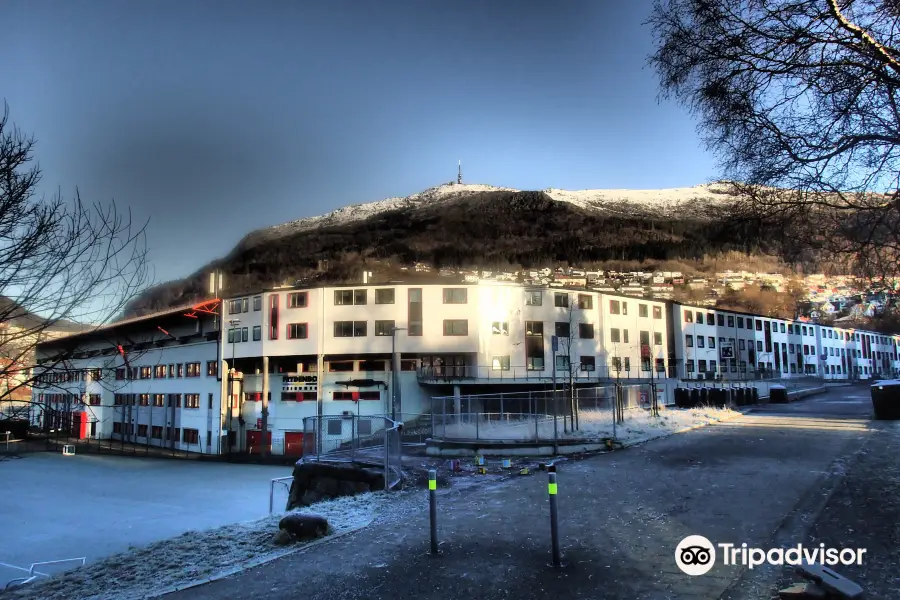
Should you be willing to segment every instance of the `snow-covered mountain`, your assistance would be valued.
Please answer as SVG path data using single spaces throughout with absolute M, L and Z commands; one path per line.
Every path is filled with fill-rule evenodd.
M 699 206 L 707 207 L 729 202 L 727 184 L 707 184 L 692 187 L 648 190 L 608 189 L 578 190 L 547 189 L 542 191 L 554 200 L 571 204 L 583 209 L 626 214 L 650 215 L 660 218 L 695 209 Z M 405 197 L 395 197 L 366 203 L 352 204 L 323 215 L 299 219 L 256 231 L 245 238 L 245 243 L 252 245 L 320 227 L 340 225 L 362 220 L 387 211 L 408 208 L 429 207 L 463 198 L 472 194 L 488 192 L 517 192 L 522 190 L 483 184 L 451 184 L 442 185 Z

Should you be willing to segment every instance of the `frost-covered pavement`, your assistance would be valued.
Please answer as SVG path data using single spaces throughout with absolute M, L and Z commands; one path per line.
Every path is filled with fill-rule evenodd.
M 444 489 L 439 494 L 439 532 L 442 555 L 428 557 L 428 523 L 426 493 L 419 492 L 419 510 L 397 522 L 387 521 L 219 581 L 171 595 L 167 600 L 233 600 L 262 597 L 268 600 L 308 599 L 429 598 L 440 600 L 515 598 L 525 600 L 551 597 L 573 599 L 668 600 L 718 598 L 739 573 L 737 568 L 717 565 L 708 575 L 693 578 L 680 573 L 674 562 L 674 546 L 688 534 L 703 535 L 716 542 L 766 546 L 785 518 L 840 477 L 834 462 L 854 453 L 870 434 L 865 419 L 825 420 L 795 414 L 744 416 L 635 447 L 558 466 L 561 547 L 566 568 L 558 571 L 548 567 L 550 546 L 546 475 L 516 477 L 466 494 Z
M 279 547 L 272 542 L 283 512 L 261 519 L 200 531 L 191 531 L 174 538 L 157 542 L 131 551 L 115 554 L 69 574 L 24 587 L 4 598 L 54 600 L 96 599 L 136 600 L 170 592 L 187 584 L 237 570 L 292 552 L 298 545 Z M 401 517 L 403 508 L 410 505 L 406 500 L 411 494 L 395 493 L 389 496 L 382 492 L 338 499 L 295 511 L 321 515 L 329 519 L 330 535 L 338 535 L 367 525 L 378 517 Z
M 86 556 L 89 563 L 106 556 L 187 532 L 260 518 L 268 514 L 269 482 L 272 478 L 291 475 L 291 467 L 228 464 L 178 460 L 89 455 L 64 456 L 48 453 L 34 453 L 17 460 L 0 462 L 0 479 L 3 483 L 4 508 L 0 515 L 0 563 L 11 566 L 0 565 L 0 588 L 13 578 L 27 574 L 20 570 L 34 562 Z M 53 567 L 43 567 L 44 572 L 53 572 Z

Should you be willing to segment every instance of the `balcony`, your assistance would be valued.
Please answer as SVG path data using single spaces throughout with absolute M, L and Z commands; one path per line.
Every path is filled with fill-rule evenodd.
M 417 371 L 418 382 L 427 384 L 492 383 L 542 383 L 551 384 L 553 380 L 552 370 L 535 370 L 522 366 L 499 369 L 492 366 L 442 366 L 438 367 L 420 367 Z M 587 383 L 615 379 L 617 374 L 605 365 L 592 370 L 573 369 L 571 376 L 576 383 Z M 618 376 L 622 379 L 651 379 L 651 371 L 634 370 L 629 372 L 621 371 Z M 568 370 L 557 369 L 556 378 L 557 383 L 568 382 L 570 375 Z M 652 373 L 653 378 L 666 378 L 665 372 Z

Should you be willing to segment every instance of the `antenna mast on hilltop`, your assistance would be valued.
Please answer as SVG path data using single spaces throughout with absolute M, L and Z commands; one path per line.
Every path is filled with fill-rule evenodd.
M 461 159 L 458 163 L 458 169 L 457 184 L 462 184 L 461 162 Z

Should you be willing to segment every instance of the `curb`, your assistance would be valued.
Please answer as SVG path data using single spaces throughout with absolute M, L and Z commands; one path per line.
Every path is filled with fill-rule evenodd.
M 209 577 L 190 581 L 184 584 L 169 587 L 159 591 L 155 591 L 144 597 L 149 599 L 162 597 L 169 594 L 194 588 L 214 582 L 255 567 L 260 566 L 281 558 L 304 551 L 310 548 L 357 532 L 369 526 L 374 520 L 374 518 L 365 524 L 328 536 L 298 546 L 281 552 L 273 552 L 239 564 L 217 573 Z

